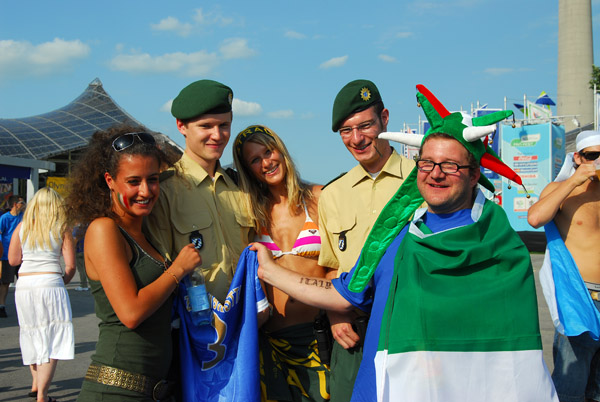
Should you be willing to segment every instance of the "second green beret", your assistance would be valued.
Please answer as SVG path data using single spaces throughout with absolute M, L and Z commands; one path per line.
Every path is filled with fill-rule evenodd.
M 365 110 L 374 104 L 382 101 L 379 91 L 375 84 L 368 80 L 359 79 L 351 82 L 347 84 L 340 90 L 335 99 L 333 107 L 332 118 L 332 129 L 334 132 L 338 130 L 342 122 L 350 115 Z
M 174 117 L 180 120 L 185 120 L 206 114 L 217 114 L 230 112 L 232 109 L 233 91 L 227 86 L 214 80 L 200 80 L 192 83 L 185 87 L 173 101 L 171 108 L 171 112 Z

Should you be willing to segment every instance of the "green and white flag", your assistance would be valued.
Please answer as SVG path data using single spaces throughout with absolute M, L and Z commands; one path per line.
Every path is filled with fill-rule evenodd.
M 384 313 L 375 363 L 377 374 L 378 401 L 437 402 L 525 401 L 532 402 L 558 401 L 551 378 L 543 359 L 534 280 L 529 253 L 517 234 L 510 226 L 503 210 L 492 202 L 484 201 L 481 192 L 473 208 L 475 223 L 434 234 L 421 222 L 414 220 L 397 253 L 388 302 Z

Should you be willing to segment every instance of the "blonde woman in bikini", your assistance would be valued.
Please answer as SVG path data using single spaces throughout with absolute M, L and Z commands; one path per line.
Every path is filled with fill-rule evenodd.
M 321 244 L 318 226 L 318 199 L 322 186 L 309 184 L 301 181 L 289 153 L 279 136 L 267 127 L 259 125 L 247 127 L 237 135 L 233 148 L 235 166 L 240 176 L 240 187 L 244 194 L 257 234 L 255 241 L 262 243 L 271 251 L 274 259 L 282 266 L 305 275 L 325 278 L 326 269 L 317 264 Z M 328 388 L 329 368 L 322 362 L 313 330 L 315 319 L 322 317 L 318 309 L 299 302 L 274 287 L 265 284 L 268 299 L 272 307 L 271 317 L 261 328 L 259 339 L 261 352 L 261 385 L 263 400 L 292 401 L 321 401 L 329 399 Z

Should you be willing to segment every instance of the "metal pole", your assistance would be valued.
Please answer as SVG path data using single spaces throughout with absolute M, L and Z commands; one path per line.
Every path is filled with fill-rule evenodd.
M 599 129 L 598 120 L 598 101 L 597 86 L 595 82 L 594 84 L 594 129 L 597 130 Z

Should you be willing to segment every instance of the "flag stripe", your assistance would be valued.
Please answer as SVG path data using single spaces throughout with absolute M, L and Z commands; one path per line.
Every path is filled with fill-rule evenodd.
M 530 401 L 535 402 L 558 401 L 549 373 L 543 361 L 543 355 L 541 350 L 512 352 L 415 352 L 389 355 L 384 351 L 377 352 L 375 360 L 378 382 L 378 400 L 382 401 L 459 402 L 482 402 Z
M 470 351 L 497 351 L 541 349 L 534 279 L 528 252 L 518 235 L 508 225 L 504 212 L 495 204 L 486 201 L 480 221 L 476 223 L 420 238 L 412 232 L 421 229 L 411 227 L 411 231 L 404 239 L 396 258 L 394 276 L 390 289 L 390 302 L 384 315 L 389 326 L 381 334 L 379 350 L 387 349 L 395 353 L 423 350 Z

